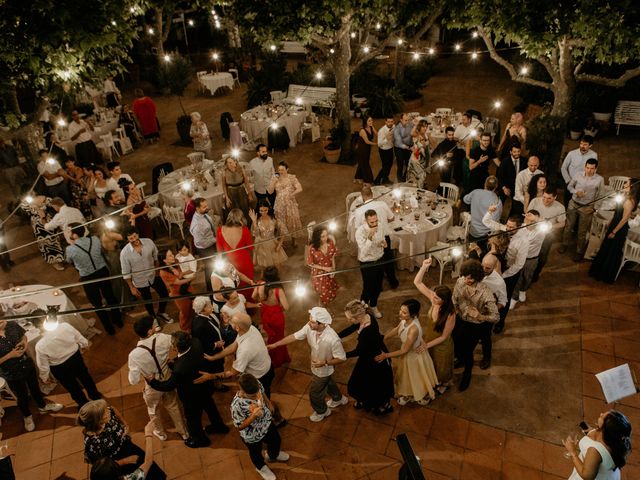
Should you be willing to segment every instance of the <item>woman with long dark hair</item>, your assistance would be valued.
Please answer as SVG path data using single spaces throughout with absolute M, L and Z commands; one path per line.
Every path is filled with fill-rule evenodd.
M 394 394 L 393 374 L 390 361 L 377 362 L 375 358 L 378 354 L 389 352 L 383 340 L 374 312 L 362 300 L 352 300 L 345 305 L 345 317 L 353 324 L 339 332 L 340 339 L 357 332 L 358 337 L 357 344 L 354 349 L 346 353 L 347 358 L 358 357 L 347 386 L 349 395 L 357 401 L 354 406 L 357 410 L 363 408 L 367 411 L 371 411 L 376 415 L 387 414 L 393 410 L 390 401 Z
M 631 439 L 632 427 L 627 417 L 622 412 L 611 410 L 600 414 L 596 428 L 591 430 L 578 442 L 576 438 L 568 437 L 562 442 L 571 457 L 574 467 L 569 480 L 616 480 L 620 478 L 620 470 L 626 463 L 626 458 L 631 451 Z
M 307 266 L 311 268 L 311 281 L 314 289 L 320 298 L 320 303 L 325 306 L 332 302 L 335 298 L 338 292 L 339 286 L 333 275 L 325 275 L 335 271 L 335 258 L 338 252 L 334 242 L 330 237 L 325 226 L 316 226 L 312 232 L 307 259 Z
M 544 173 L 540 173 L 533 176 L 529 184 L 526 192 L 524 198 L 524 211 L 527 212 L 529 204 L 534 198 L 542 197 L 546 188 L 548 184 L 548 178 Z
M 262 277 L 262 281 L 254 288 L 252 296 L 255 302 L 259 304 L 261 312 L 261 327 L 268 335 L 267 344 L 272 344 L 284 338 L 285 334 L 285 317 L 284 313 L 289 307 L 288 301 L 285 293 L 280 283 L 280 278 L 277 268 L 272 266 L 265 269 Z M 290 363 L 291 359 L 286 346 L 282 346 L 269 350 L 269 354 L 271 358 L 273 367 L 278 367 L 286 363 Z
M 359 132 L 356 149 L 357 167 L 355 175 L 355 181 L 372 185 L 374 179 L 370 163 L 371 149 L 372 145 L 377 145 L 374 141 L 376 134 L 376 130 L 373 125 L 373 119 L 368 116 L 364 116 L 362 122 L 362 127 Z
M 629 227 L 628 222 L 633 211 L 637 208 L 640 197 L 640 180 L 636 179 L 630 179 L 625 184 L 623 188 L 625 195 L 624 201 L 618 203 L 615 210 L 614 215 L 607 229 L 606 235 L 590 268 L 589 275 L 598 280 L 608 283 L 614 283 L 622 259 L 624 246 Z
M 423 283 L 423 278 L 433 260 L 429 258 L 424 261 L 414 280 L 414 284 L 419 291 L 431 301 L 431 307 L 428 314 L 424 340 L 418 350 L 427 349 L 433 361 L 439 383 L 438 392 L 443 394 L 453 377 L 454 349 L 452 334 L 456 320 L 455 311 L 452 299 L 452 290 L 447 286 L 439 285 L 431 289 Z
M 283 263 L 288 258 L 283 248 L 284 235 L 284 231 L 279 221 L 276 219 L 272 209 L 266 200 L 259 200 L 257 208 L 259 217 L 253 209 L 249 209 L 249 216 L 252 221 L 252 231 L 254 238 L 254 264 L 262 267 L 277 266 Z

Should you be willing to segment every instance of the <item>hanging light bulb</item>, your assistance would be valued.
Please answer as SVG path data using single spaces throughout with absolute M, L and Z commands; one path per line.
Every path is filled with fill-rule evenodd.
M 114 20 L 112 20 L 111 23 L 112 26 L 117 26 L 117 22 Z
M 59 305 L 52 306 L 48 304 L 47 309 L 47 314 L 43 326 L 46 331 L 53 331 L 57 329 L 58 325 L 58 321 L 57 314 L 60 307 Z
M 55 159 L 52 157 L 48 157 L 46 161 L 47 164 L 50 165 L 54 165 L 55 163 Z
M 25 198 L 25 202 L 28 204 L 29 204 L 33 203 L 34 199 L 33 196 L 29 195 L 28 194 Z
M 296 284 L 294 291 L 296 296 L 300 298 L 304 297 L 306 293 L 306 288 L 303 284 L 298 281 Z
M 538 230 L 544 233 L 548 233 L 552 228 L 551 223 L 547 221 L 546 221 L 538 223 Z
M 277 130 L 279 126 L 277 122 L 273 122 L 272 124 L 271 122 L 270 128 L 273 130 Z
M 271 46 L 269 47 L 272 52 L 275 52 L 277 48 L 276 45 L 272 44 L 273 45 L 269 45 Z
M 398 38 L 397 40 L 397 44 L 400 45 L 404 44 L 403 43 L 403 39 L 402 38 Z
M 474 51 L 471 55 L 471 57 L 474 61 L 475 60 L 478 58 L 478 54 L 475 52 Z
M 413 54 L 413 58 L 414 60 L 418 60 L 420 58 L 420 54 L 418 52 L 414 52 Z
M 165 54 L 163 58 L 166 63 L 167 61 L 167 63 L 171 61 L 171 58 L 169 54 Z
M 149 27 L 147 31 L 148 34 L 150 35 L 154 35 L 155 31 L 152 27 Z
M 398 188 L 394 188 L 392 192 L 393 196 L 398 199 L 401 198 L 402 194 L 401 190 Z
M 522 66 L 520 70 L 520 75 L 527 75 L 529 72 L 529 68 L 526 66 Z
M 105 227 L 110 230 L 114 228 L 115 227 L 115 223 L 113 219 L 108 218 L 108 219 L 105 220 Z
M 188 21 L 188 25 L 190 26 L 194 26 L 195 23 L 193 19 L 191 19 Z
M 337 230 L 337 223 L 333 220 L 331 220 L 328 224 L 328 230 L 331 232 L 333 232 Z
M 471 138 L 475 138 L 476 137 L 478 133 L 476 129 L 471 129 L 471 130 L 469 134 Z
M 131 6 L 129 10 L 130 12 L 131 13 L 135 13 L 136 11 L 135 7 L 133 5 L 132 8 Z
M 430 48 L 429 47 L 428 52 L 430 55 L 434 55 L 435 54 L 435 50 L 434 48 Z
M 454 47 L 455 51 L 460 51 L 462 47 L 458 42 Z
M 240 150 L 237 148 L 233 148 L 231 151 L 231 156 L 236 159 L 240 156 Z M 277 128 L 277 123 L 276 126 L 275 128 Z
M 623 194 L 619 193 L 617 193 L 614 198 L 614 199 L 617 204 L 621 204 L 624 202 L 625 198 L 625 197 Z
M 322 79 L 323 77 L 323 73 L 319 71 L 317 73 L 316 71 L 315 78 L 318 79 Z
M 221 25 L 219 21 L 217 20 L 216 19 L 215 24 L 216 29 L 220 29 L 221 27 Z
M 502 104 L 503 103 L 499 100 L 496 100 L 494 103 L 494 108 L 497 109 L 501 108 Z
M 381 25 L 380 23 L 376 23 L 375 28 L 377 29 L 375 30 L 379 30 L 381 29 Z
M 184 192 L 191 190 L 192 186 L 192 184 L 190 180 L 186 180 L 182 183 L 181 188 Z
M 478 33 L 479 32 L 475 31 L 473 32 L 472 33 L 472 38 L 476 38 L 478 37 Z
M 295 101 L 296 105 L 302 105 L 303 101 L 301 97 L 296 97 Z
M 67 124 L 67 123 L 63 118 L 59 118 L 56 123 L 57 123 L 57 125 L 61 127 L 65 127 Z
M 436 161 L 436 165 L 440 167 L 444 167 L 446 164 L 446 162 L 444 158 L 441 158 Z
M 366 54 L 369 53 L 370 49 L 368 46 L 364 46 L 363 48 L 363 52 Z
M 356 34 L 355 32 L 351 32 L 350 36 L 353 40 L 354 39 L 356 38 Z
M 219 272 L 224 270 L 226 266 L 226 263 L 224 259 L 220 257 L 217 257 L 214 262 L 214 266 L 215 270 Z
M 458 258 L 462 256 L 463 252 L 462 248 L 458 246 L 451 248 L 451 256 L 454 258 Z
M 212 59 L 215 61 L 217 61 L 219 58 L 219 54 L 217 53 L 213 53 L 212 55 Z
M 334 48 L 330 48 L 329 50 L 330 54 L 334 54 L 335 53 L 335 49 Z

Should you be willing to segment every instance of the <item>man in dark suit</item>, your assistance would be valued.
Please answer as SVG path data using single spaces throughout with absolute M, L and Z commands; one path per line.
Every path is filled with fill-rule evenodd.
M 205 447 L 211 445 L 206 433 L 228 433 L 229 429 L 224 423 L 212 398 L 213 391 L 211 381 L 195 385 L 192 381 L 200 376 L 199 372 L 204 369 L 205 365 L 203 350 L 199 340 L 193 338 L 186 332 L 179 331 L 172 334 L 174 346 L 176 347 L 178 354 L 171 367 L 172 373 L 169 379 L 162 381 L 151 378 L 147 380 L 151 387 L 160 391 L 169 391 L 176 389 L 184 409 L 189 437 L 185 442 L 188 447 L 193 448 Z M 203 430 L 201 420 L 204 410 L 212 423 Z
M 515 187 L 516 177 L 519 172 L 527 167 L 527 158 L 521 156 L 521 147 L 519 143 L 513 143 L 511 149 L 509 158 L 503 159 L 496 173 L 499 183 L 498 193 L 504 205 L 507 198 L 512 200 L 511 205 L 510 215 L 523 214 L 523 206 L 520 202 L 513 200 L 513 196 L 515 192 Z

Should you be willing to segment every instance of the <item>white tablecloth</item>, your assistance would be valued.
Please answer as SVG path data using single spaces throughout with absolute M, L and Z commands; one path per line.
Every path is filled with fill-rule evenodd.
M 207 179 L 206 190 L 194 182 L 194 193 L 193 198 L 200 197 L 206 199 L 209 207 L 216 214 L 221 215 L 224 204 L 224 194 L 220 177 L 224 163 L 223 161 L 214 162 L 210 160 L 204 160 L 203 165 L 205 178 Z M 192 170 L 192 166 L 188 166 L 176 170 L 165 176 L 160 180 L 158 188 L 160 198 L 164 204 L 174 207 L 184 207 L 185 203 L 181 188 L 177 185 L 190 177 Z M 244 167 L 246 174 L 251 182 L 251 173 L 246 162 L 240 162 L 240 166 Z M 216 176 L 215 180 L 212 171 L 216 167 L 214 171 Z
M 250 139 L 256 143 L 260 139 L 263 143 L 267 143 L 268 137 L 268 128 L 275 122 L 280 126 L 284 126 L 289 136 L 290 143 L 290 147 L 295 147 L 301 129 L 307 114 L 302 107 L 292 106 L 278 114 L 271 106 L 259 106 L 244 112 L 241 116 L 241 129 L 246 132 Z
M 214 95 L 217 90 L 222 87 L 227 87 L 232 90 L 234 85 L 233 77 L 230 73 L 222 72 L 221 73 L 209 74 L 203 75 L 199 77 L 199 81 L 206 89 L 210 91 L 211 95 Z
M 435 212 L 431 212 L 429 217 L 426 217 L 426 212 L 432 210 L 427 205 L 427 197 L 435 196 L 435 193 L 417 189 L 417 187 L 402 186 L 397 188 L 404 199 L 408 201 L 410 197 L 423 197 L 417 209 L 398 213 L 394 213 L 394 221 L 389 224 L 391 232 L 391 247 L 398 250 L 399 256 L 412 256 L 412 258 L 398 259 L 397 268 L 413 271 L 414 267 L 421 265 L 425 257 L 423 253 L 440 241 L 446 241 L 446 232 L 452 221 L 453 212 L 451 206 L 447 204 L 440 204 Z M 391 208 L 398 199 L 390 193 L 381 197 Z M 386 187 L 375 187 L 374 196 L 380 196 L 385 190 L 392 191 Z M 353 232 L 348 232 L 349 238 L 353 238 Z M 419 214 L 419 220 L 415 221 L 415 214 Z M 352 228 L 351 221 L 348 228 Z
M 95 125 L 92 134 L 92 140 L 97 144 L 101 142 L 100 136 L 110 133 L 113 134 L 118 125 L 118 120 L 114 118 L 109 121 Z M 67 153 L 68 155 L 75 156 L 75 146 L 78 142 L 69 140 L 68 134 L 65 129 L 65 133 L 62 134 L 60 143 Z

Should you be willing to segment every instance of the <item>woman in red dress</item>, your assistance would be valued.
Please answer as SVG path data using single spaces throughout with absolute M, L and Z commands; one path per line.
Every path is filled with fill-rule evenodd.
M 160 253 L 159 257 L 167 267 L 160 269 L 159 273 L 162 280 L 168 289 L 170 297 L 176 297 L 181 295 L 180 289 L 182 285 L 188 285 L 187 292 L 193 294 L 193 290 L 190 285 L 191 279 L 183 278 L 183 274 L 172 250 L 168 249 Z M 174 300 L 179 310 L 179 323 L 181 331 L 191 332 L 191 328 L 193 316 L 192 303 L 191 298 L 181 298 Z
M 288 303 L 284 290 L 279 284 L 280 280 L 277 268 L 273 266 L 266 268 L 263 273 L 263 278 L 259 285 L 254 289 L 252 296 L 254 301 L 258 303 L 261 309 L 261 328 L 268 335 L 266 344 L 272 344 L 284 338 L 285 336 L 285 318 L 284 313 L 289 307 Z M 290 363 L 291 360 L 286 346 L 282 346 L 268 351 L 274 368 Z
M 132 103 L 132 109 L 141 127 L 141 132 L 145 139 L 153 141 L 159 137 L 159 124 L 157 118 L 157 110 L 154 101 L 149 97 L 144 95 L 143 89 L 136 89 L 135 94 L 137 98 Z
M 254 268 L 252 259 L 253 241 L 249 230 L 246 225 L 246 221 L 242 212 L 240 209 L 232 209 L 229 213 L 226 220 L 225 225 L 218 228 L 216 238 L 217 249 L 219 253 L 225 253 L 228 260 L 239 272 L 243 274 L 251 280 L 254 278 Z M 241 287 L 249 285 L 242 280 L 239 286 Z
M 320 303 L 325 306 L 332 302 L 337 295 L 339 287 L 338 283 L 332 275 L 321 275 L 335 271 L 335 258 L 338 252 L 334 242 L 329 236 L 327 229 L 323 226 L 318 226 L 314 228 L 311 239 L 307 259 L 307 264 L 311 269 L 311 279 L 313 287 L 320 298 Z

